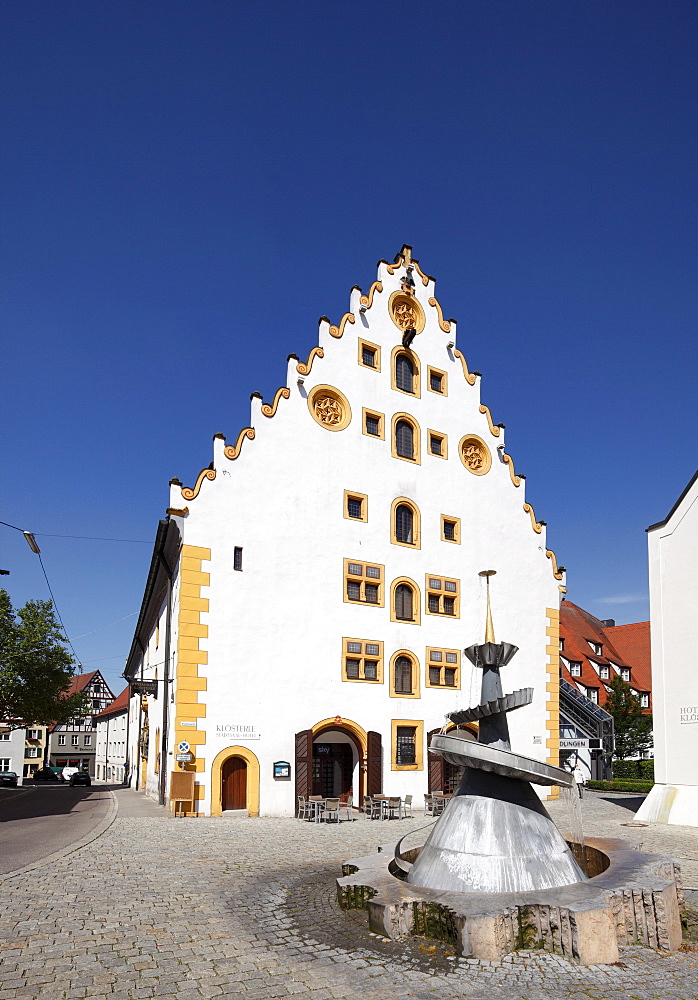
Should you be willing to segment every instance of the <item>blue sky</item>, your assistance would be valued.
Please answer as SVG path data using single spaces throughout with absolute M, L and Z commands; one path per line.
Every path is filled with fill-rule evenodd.
M 3 298 L 1 519 L 36 533 L 58 606 L 85 669 L 101 668 L 116 690 L 136 617 L 100 628 L 139 609 L 157 520 L 164 515 L 172 475 L 189 485 L 210 460 L 213 433 L 234 437 L 248 421 L 250 392 L 269 398 L 283 381 L 289 352 L 305 357 L 316 341 L 318 316 L 342 317 L 352 284 L 369 287 L 379 257 L 392 258 L 406 241 L 427 272 L 435 275 L 445 315 L 458 319 L 458 342 L 472 368 L 483 372 L 482 398 L 507 428 L 507 447 L 527 479 L 527 498 L 548 525 L 548 541 L 568 570 L 569 598 L 596 614 L 623 622 L 647 618 L 646 526 L 664 517 L 696 469 L 696 61 L 697 6 L 683 2 L 437 2 L 427 6 L 368 3 L 106 2 L 21 2 L 3 6 L 2 123 L 5 151 L 1 177 Z M 12 574 L 1 579 L 16 604 L 47 595 L 42 569 L 20 534 L 0 526 L 0 565 Z M 95 542 L 58 534 L 135 540 Z

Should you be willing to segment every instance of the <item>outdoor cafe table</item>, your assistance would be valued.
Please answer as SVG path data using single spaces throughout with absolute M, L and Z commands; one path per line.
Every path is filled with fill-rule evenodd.
M 389 818 L 389 799 L 398 799 L 398 818 L 402 820 L 403 804 L 403 799 L 396 796 L 392 796 L 379 794 L 371 797 L 373 801 L 376 801 L 380 803 L 380 809 L 381 813 L 380 818 L 382 820 Z
M 315 823 L 320 823 L 327 799 L 320 796 L 310 796 L 308 799 L 308 804 L 313 806 L 313 815 Z

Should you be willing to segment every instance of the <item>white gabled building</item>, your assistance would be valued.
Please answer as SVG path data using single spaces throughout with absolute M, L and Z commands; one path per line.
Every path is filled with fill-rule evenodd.
M 504 446 L 504 433 L 480 399 L 480 380 L 456 345 L 455 322 L 445 320 L 430 279 L 405 246 L 392 264 L 382 261 L 367 296 L 354 286 L 348 311 L 336 325 L 321 319 L 318 344 L 305 362 L 289 356 L 287 381 L 270 404 L 253 395 L 250 422 L 230 445 L 221 434 L 213 437 L 213 460 L 190 489 L 173 479 L 166 520 L 160 522 L 143 604 L 125 674 L 130 681 L 151 681 L 151 692 L 131 698 L 129 759 L 133 784 L 166 801 L 176 753 L 189 743 L 196 783 L 193 813 L 218 816 L 225 809 L 246 808 L 251 815 L 293 816 L 298 795 L 315 793 L 360 799 L 366 793 L 412 794 L 417 803 L 429 789 L 448 787 L 455 779 L 441 759 L 427 760 L 428 735 L 444 726 L 444 712 L 477 703 L 481 684 L 461 650 L 484 637 L 485 585 L 478 572 L 493 568 L 492 597 L 496 635 L 521 647 L 503 676 L 506 691 L 533 685 L 534 703 L 509 716 L 513 749 L 558 764 L 559 604 L 562 575 Z
M 129 687 L 127 686 L 111 703 L 92 719 L 96 728 L 96 742 L 95 775 L 97 779 L 122 784 L 126 773 L 126 760 L 128 737 Z
M 655 784 L 637 814 L 638 819 L 698 827 L 698 657 L 695 638 L 698 601 L 698 473 L 697 471 L 666 518 L 647 529 L 649 564 Z

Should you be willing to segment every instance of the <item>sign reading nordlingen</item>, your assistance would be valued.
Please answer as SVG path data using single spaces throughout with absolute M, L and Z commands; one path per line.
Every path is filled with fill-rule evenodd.
M 259 732 L 255 726 L 247 726 L 239 724 L 218 724 L 216 727 L 216 737 L 232 740 L 258 740 L 261 738 Z

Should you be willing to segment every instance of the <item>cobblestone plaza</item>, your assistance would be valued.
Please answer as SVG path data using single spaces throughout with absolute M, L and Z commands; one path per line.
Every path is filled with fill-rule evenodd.
M 550 954 L 520 952 L 496 964 L 458 958 L 445 946 L 419 938 L 397 943 L 369 934 L 365 912 L 342 913 L 336 905 L 335 884 L 343 860 L 371 851 L 426 823 L 423 817 L 401 822 L 344 822 L 338 826 L 286 820 L 234 818 L 172 820 L 129 790 L 118 790 L 119 813 L 105 832 L 87 847 L 3 879 L 0 1000 L 105 997 L 127 1000 L 155 997 L 191 998 L 234 997 L 257 1000 L 297 996 L 325 1000 L 364 997 L 373 1000 L 446 998 L 533 1000 L 544 998 L 590 998 L 594 1000 L 698 997 L 698 947 L 688 944 L 676 955 L 662 956 L 641 948 L 623 948 L 620 964 L 582 968 Z M 660 826 L 633 827 L 635 801 L 613 792 L 603 797 L 589 792 L 583 801 L 585 833 L 638 840 L 644 850 L 672 854 L 681 862 L 685 886 L 698 886 L 698 833 L 688 828 Z M 564 805 L 552 802 L 549 810 L 561 828 L 565 827 Z

